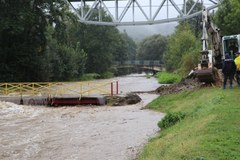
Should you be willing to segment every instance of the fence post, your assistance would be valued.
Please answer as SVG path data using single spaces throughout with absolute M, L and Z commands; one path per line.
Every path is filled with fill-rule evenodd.
M 113 82 L 111 82 L 111 96 L 113 96 Z
M 118 87 L 118 81 L 116 81 L 116 93 L 118 96 L 118 89 L 119 85 Z
M 82 89 L 83 85 L 80 81 L 79 85 L 80 83 L 80 94 L 82 97 L 83 87 Z
M 8 92 L 8 86 L 7 88 L 8 84 L 6 82 L 5 84 L 5 93 L 7 96 Z
M 89 96 L 90 94 L 90 89 L 89 85 L 90 87 L 90 82 L 88 82 L 88 88 L 87 86 L 88 94 Z
M 23 105 L 23 101 L 22 94 L 21 92 L 20 104 L 21 105 Z
M 21 82 L 19 86 L 20 86 L 20 93 L 22 96 L 22 92 L 23 86 Z

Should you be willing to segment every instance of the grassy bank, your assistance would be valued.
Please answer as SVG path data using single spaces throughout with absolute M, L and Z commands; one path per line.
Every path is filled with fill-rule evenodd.
M 141 160 L 215 160 L 235 160 L 240 159 L 240 88 L 235 88 L 231 90 L 229 89 L 224 90 L 217 88 L 206 88 L 195 91 L 191 91 L 187 92 L 160 97 L 154 101 L 149 106 L 149 108 L 162 112 L 176 112 L 180 111 L 186 113 L 186 118 L 171 127 L 161 131 L 158 136 L 152 139 L 145 147 L 139 158 Z

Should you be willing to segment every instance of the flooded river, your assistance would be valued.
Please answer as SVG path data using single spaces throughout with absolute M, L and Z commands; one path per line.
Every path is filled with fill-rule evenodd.
M 163 114 L 147 110 L 140 109 L 157 97 L 157 95 L 149 94 L 138 94 L 143 99 L 140 103 L 133 105 L 116 107 L 102 106 L 87 106 L 65 107 L 54 108 L 39 106 L 22 106 L 7 102 L 0 102 L 0 159 L 9 160 L 17 159 L 22 160 L 44 160 L 48 159 L 61 160 L 126 160 L 133 159 L 149 138 L 154 136 L 158 130 L 157 123 L 163 116 Z M 115 78 L 119 81 L 119 92 L 123 94 L 134 91 L 147 91 L 156 89 L 159 85 L 154 78 L 148 79 L 142 75 L 133 74 L 128 76 Z

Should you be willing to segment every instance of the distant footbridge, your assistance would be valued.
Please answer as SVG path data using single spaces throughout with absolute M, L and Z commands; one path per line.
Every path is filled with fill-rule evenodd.
M 137 68 L 141 68 L 154 71 L 164 71 L 166 70 L 164 66 L 164 64 L 157 60 L 134 60 L 132 61 L 125 61 L 119 62 L 121 61 L 115 61 L 113 67 L 114 68 L 132 68 L 136 67 Z

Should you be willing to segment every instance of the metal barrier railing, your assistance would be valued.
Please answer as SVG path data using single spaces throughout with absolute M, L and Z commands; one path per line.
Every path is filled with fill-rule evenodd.
M 116 61 L 115 60 L 114 65 L 120 66 L 118 65 L 130 65 L 141 66 L 145 65 L 146 66 L 159 66 L 164 67 L 164 65 L 161 61 L 157 60 L 134 60 L 130 61 L 130 60 L 128 61 Z
M 39 95 L 43 96 L 44 95 L 51 96 L 68 94 L 75 95 L 113 95 L 118 94 L 118 81 L 102 82 L 92 81 L 89 81 L 85 82 L 39 82 L 19 83 L 0 83 L 0 95 Z

